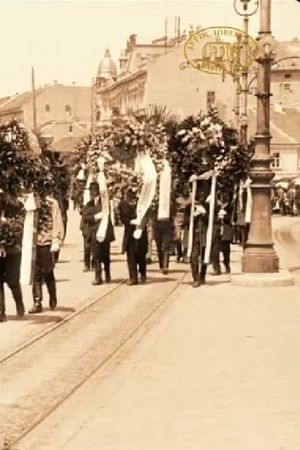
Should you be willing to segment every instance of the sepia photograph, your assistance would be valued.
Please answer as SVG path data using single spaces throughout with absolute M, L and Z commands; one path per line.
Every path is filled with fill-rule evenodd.
M 0 36 L 1 58 L 0 87 L 0 450 L 300 450 L 300 0 L 0 0 Z

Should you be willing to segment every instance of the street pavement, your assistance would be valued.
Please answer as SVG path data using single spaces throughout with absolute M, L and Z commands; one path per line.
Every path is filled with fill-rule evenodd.
M 104 284 L 100 286 L 93 286 L 91 283 L 93 279 L 93 272 L 83 273 L 83 243 L 81 233 L 79 229 L 80 219 L 78 212 L 71 210 L 69 213 L 69 222 L 67 236 L 63 247 L 61 251 L 60 260 L 55 269 L 55 273 L 57 281 L 58 297 L 58 307 L 54 312 L 50 311 L 48 305 L 48 295 L 44 285 L 44 313 L 36 315 L 26 315 L 25 320 L 20 321 L 16 319 L 15 305 L 8 288 L 5 289 L 6 295 L 6 306 L 8 318 L 7 323 L 0 323 L 0 360 L 26 343 L 42 333 L 71 314 L 72 314 L 111 290 L 127 278 L 127 271 L 123 255 L 120 255 L 120 244 L 122 236 L 122 228 L 116 228 L 116 234 L 117 238 L 116 242 L 112 243 L 112 273 L 113 281 L 111 285 Z M 24 304 L 27 312 L 32 305 L 31 287 L 27 286 L 23 286 Z
M 229 285 L 229 276 L 208 277 L 208 284 L 197 289 L 192 289 L 190 273 L 184 280 L 155 318 L 114 354 L 106 366 L 97 371 L 72 395 L 20 442 L 16 448 L 24 450 L 75 450 L 79 449 L 122 450 L 300 450 L 300 404 L 299 400 L 300 360 L 300 338 L 299 251 L 300 247 L 299 218 L 275 218 L 273 222 L 282 267 L 291 269 L 296 281 L 295 286 L 279 288 L 248 288 Z M 233 271 L 239 271 L 240 252 L 234 246 L 233 259 Z

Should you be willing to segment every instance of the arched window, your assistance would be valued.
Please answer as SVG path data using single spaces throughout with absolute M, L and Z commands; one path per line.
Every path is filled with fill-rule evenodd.
M 50 105 L 48 104 L 45 105 L 45 110 L 46 112 L 50 112 Z

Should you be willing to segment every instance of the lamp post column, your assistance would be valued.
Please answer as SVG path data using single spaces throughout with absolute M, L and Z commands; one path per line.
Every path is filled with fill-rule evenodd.
M 252 215 L 248 241 L 242 257 L 242 271 L 245 273 L 271 273 L 279 271 L 279 259 L 275 251 L 272 236 L 271 217 L 272 213 L 271 202 L 271 181 L 274 175 L 270 168 L 270 164 L 272 160 L 270 153 L 270 86 L 272 57 L 271 44 L 272 40 L 270 27 L 271 17 L 271 0 L 260 0 L 260 29 L 258 42 L 262 51 L 260 56 L 257 60 L 258 64 L 257 85 L 257 131 L 255 137 L 255 153 L 251 161 L 251 166 L 249 175 L 252 182 L 251 186 L 252 198 Z

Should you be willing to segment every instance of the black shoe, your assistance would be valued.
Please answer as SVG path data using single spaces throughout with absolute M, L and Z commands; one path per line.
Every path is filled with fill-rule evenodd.
M 41 313 L 43 309 L 41 303 L 34 303 L 33 307 L 28 311 L 30 315 L 31 314 L 34 314 Z
M 147 279 L 148 278 L 144 275 L 142 276 L 141 277 L 141 283 L 144 283 L 142 284 L 146 283 Z
M 227 266 L 225 266 L 226 273 L 229 274 L 231 273 L 231 270 L 229 265 Z
M 19 305 L 16 308 L 16 312 L 18 319 L 20 319 L 24 318 L 25 313 L 25 309 L 23 303 Z
M 111 282 L 111 278 L 110 274 L 105 274 L 105 281 L 106 283 L 110 283 Z
M 128 280 L 127 284 L 128 286 L 137 285 L 138 283 L 138 281 L 136 280 L 129 279 L 131 280 Z
M 56 309 L 57 304 L 57 300 L 55 297 L 54 299 L 50 299 L 49 302 L 49 307 L 51 311 L 52 309 L 52 311 Z
M 90 270 L 90 268 L 88 267 L 84 267 L 83 272 L 89 272 Z
M 202 285 L 200 284 L 202 284 L 200 280 L 195 280 L 192 285 L 193 288 L 197 288 L 198 287 Z
M 0 312 L 0 322 L 5 322 L 7 318 L 5 312 Z
M 100 285 L 103 283 L 101 279 L 97 279 L 93 281 L 92 284 L 93 285 L 95 286 Z
M 146 264 L 150 265 L 151 263 L 152 265 L 152 259 L 149 257 L 147 257 L 146 260 Z
M 221 275 L 221 271 L 219 268 L 218 270 L 213 270 L 215 271 L 211 274 L 214 276 L 218 276 Z
M 161 273 L 165 275 L 167 275 L 169 273 L 168 269 L 161 269 Z

